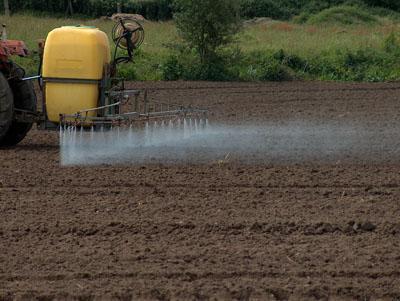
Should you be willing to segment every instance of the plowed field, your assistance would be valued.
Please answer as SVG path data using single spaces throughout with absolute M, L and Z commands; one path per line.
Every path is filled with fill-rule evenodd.
M 33 130 L 22 144 L 13 149 L 0 150 L 0 300 L 104 299 L 129 300 L 143 299 L 170 300 L 180 299 L 299 300 L 400 300 L 400 157 L 397 152 L 400 106 L 400 84 L 279 83 L 275 84 L 227 83 L 178 83 L 132 83 L 132 87 L 149 88 L 151 98 L 194 104 L 210 108 L 210 123 L 238 124 L 284 123 L 291 120 L 304 120 L 314 124 L 335 123 L 351 123 L 379 133 L 370 138 L 375 150 L 353 161 L 346 157 L 336 161 L 297 160 L 291 163 L 269 161 L 251 164 L 232 161 L 186 164 L 103 165 L 92 167 L 60 167 L 58 134 Z

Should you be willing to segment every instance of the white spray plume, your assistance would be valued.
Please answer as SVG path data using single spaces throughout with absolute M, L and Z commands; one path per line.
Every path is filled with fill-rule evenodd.
M 73 127 L 60 131 L 61 160 L 62 165 L 137 164 L 159 163 L 168 164 L 197 164 L 232 161 L 247 164 L 274 164 L 331 163 L 342 161 L 369 163 L 374 162 L 379 162 L 388 158 L 400 158 L 400 132 L 392 128 L 371 129 L 360 125 L 354 126 L 343 124 L 316 124 L 304 122 L 293 122 L 282 125 L 268 124 L 253 126 L 239 126 L 217 125 L 209 126 L 199 121 L 187 119 L 174 124 L 170 121 L 149 123 L 140 129 L 131 128 L 127 129 L 115 129 L 97 132 L 85 132 Z

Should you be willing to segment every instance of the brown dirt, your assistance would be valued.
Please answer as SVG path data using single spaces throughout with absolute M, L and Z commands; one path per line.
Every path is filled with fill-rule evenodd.
M 325 163 L 243 165 L 239 163 L 188 165 L 99 166 L 95 167 L 59 167 L 58 133 L 46 133 L 33 130 L 25 141 L 13 150 L 0 150 L 0 299 L 77 299 L 81 300 L 104 299 L 130 300 L 137 299 L 168 299 L 311 300 L 395 300 L 400 298 L 400 161 L 388 156 L 387 161 L 372 164 L 348 163 Z M 151 97 L 206 106 L 213 112 L 212 122 L 236 123 L 241 122 L 261 123 L 266 121 L 278 123 L 293 119 L 306 119 L 314 122 L 343 121 L 361 122 L 371 129 L 396 124 L 400 108 L 400 84 L 282 83 L 278 84 L 222 83 L 138 83 L 133 86 L 152 88 Z

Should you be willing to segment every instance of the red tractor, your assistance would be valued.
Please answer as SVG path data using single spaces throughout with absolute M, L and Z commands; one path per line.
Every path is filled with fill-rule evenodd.
M 32 82 L 24 79 L 25 75 L 25 70 L 9 59 L 15 55 L 25 57 L 29 54 L 24 42 L 12 40 L 7 40 L 5 32 L 5 28 L 3 28 L 3 36 L 0 42 L 0 132 L 0 147 L 4 147 L 13 146 L 19 143 L 26 135 L 32 127 L 34 121 L 27 118 L 20 118 L 20 116 L 34 114 L 36 113 L 36 108 L 37 100 Z

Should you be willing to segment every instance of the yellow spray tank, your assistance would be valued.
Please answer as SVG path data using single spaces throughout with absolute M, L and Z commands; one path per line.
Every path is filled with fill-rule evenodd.
M 80 111 L 95 108 L 99 105 L 100 82 L 111 59 L 109 41 L 107 35 L 98 29 L 93 27 L 81 26 L 66 26 L 51 31 L 47 37 L 44 52 L 42 73 L 44 84 L 44 90 L 45 108 L 48 120 L 54 123 L 60 123 L 60 114 L 74 114 Z M 96 111 L 89 113 L 89 116 L 96 116 Z

